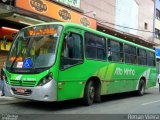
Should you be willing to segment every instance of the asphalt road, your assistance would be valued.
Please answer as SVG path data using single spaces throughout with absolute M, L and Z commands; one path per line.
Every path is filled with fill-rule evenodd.
M 147 90 L 146 91 L 145 95 L 141 97 L 135 95 L 137 94 L 133 93 L 127 93 L 110 95 L 102 96 L 102 102 L 100 103 L 96 103 L 91 106 L 83 106 L 81 99 L 77 100 L 73 100 L 61 102 L 57 102 L 49 103 L 43 102 L 29 101 L 11 98 L 3 97 L 0 98 L 0 113 L 3 115 L 9 114 L 10 115 L 28 115 L 24 118 L 30 119 L 26 117 L 38 117 L 39 120 L 44 119 L 42 118 L 46 116 L 48 118 L 52 118 L 47 115 L 57 115 L 53 118 L 56 118 L 58 113 L 60 118 L 64 119 L 69 117 L 70 119 L 73 118 L 75 119 L 84 116 L 85 120 L 86 118 L 85 114 L 86 115 L 92 115 L 92 119 L 96 119 L 96 114 L 97 116 L 98 114 L 97 118 L 102 118 L 103 115 L 99 115 L 99 114 L 108 114 L 106 115 L 112 114 L 124 114 L 126 119 L 130 119 L 133 117 L 129 117 L 129 115 L 136 114 L 160 114 L 160 92 L 159 94 L 157 86 L 156 88 L 151 88 Z M 156 117 L 158 118 L 159 117 L 160 120 L 160 115 Z M 72 116 L 72 115 L 77 115 L 73 117 Z M 104 119 L 105 118 L 107 117 L 104 115 Z M 114 116 L 112 115 L 111 115 L 110 118 Z

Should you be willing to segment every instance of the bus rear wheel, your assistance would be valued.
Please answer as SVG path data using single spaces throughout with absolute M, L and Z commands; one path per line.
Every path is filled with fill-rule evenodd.
M 84 99 L 83 97 L 84 101 L 84 104 L 88 106 L 93 104 L 95 96 L 95 86 L 93 81 L 91 81 L 93 80 L 89 81 L 86 85 L 84 93 Z
M 139 83 L 138 90 L 137 92 L 138 96 L 143 96 L 145 91 L 145 82 L 142 78 Z

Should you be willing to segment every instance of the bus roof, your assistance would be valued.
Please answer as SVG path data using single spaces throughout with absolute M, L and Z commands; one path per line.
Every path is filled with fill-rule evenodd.
M 26 28 L 35 26 L 40 25 L 44 25 L 55 24 L 59 24 L 64 26 L 65 27 L 72 27 L 87 31 L 93 33 L 98 34 L 96 35 L 104 36 L 104 37 L 112 39 L 117 41 L 131 45 L 136 47 L 148 50 L 152 52 L 156 52 L 154 50 L 140 45 L 134 43 L 126 40 L 124 39 L 119 38 L 108 34 L 106 33 L 101 32 L 87 27 L 77 24 L 69 22 L 43 22 L 45 23 L 37 24 L 32 26 L 24 27 Z

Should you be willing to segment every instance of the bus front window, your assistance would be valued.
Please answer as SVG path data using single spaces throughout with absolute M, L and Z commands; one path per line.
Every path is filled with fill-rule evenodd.
M 62 26 L 58 25 L 42 25 L 40 26 L 31 27 L 24 29 L 22 29 L 18 34 L 11 48 L 10 53 L 7 60 L 7 65 L 5 66 L 11 70 L 14 69 L 28 69 L 45 68 L 50 67 L 54 64 L 57 45 L 62 30 Z

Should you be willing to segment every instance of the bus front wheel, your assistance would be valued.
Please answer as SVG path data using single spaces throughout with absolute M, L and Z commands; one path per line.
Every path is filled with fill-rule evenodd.
M 145 91 L 145 82 L 142 78 L 139 83 L 138 90 L 137 92 L 139 96 L 143 96 Z
M 93 80 L 89 81 L 86 85 L 84 93 L 84 104 L 88 106 L 92 104 L 93 104 L 95 96 L 95 86 L 93 81 L 91 81 Z

